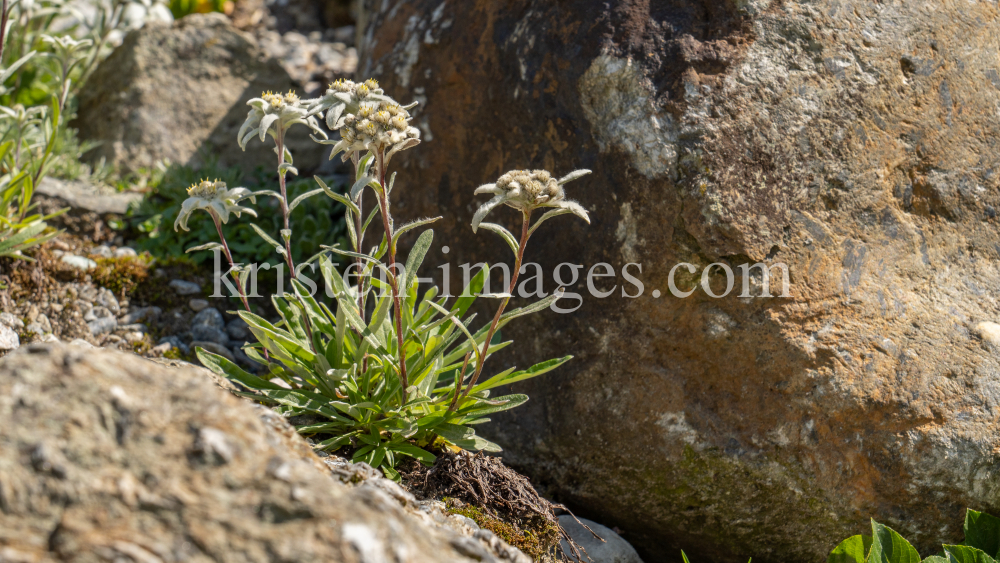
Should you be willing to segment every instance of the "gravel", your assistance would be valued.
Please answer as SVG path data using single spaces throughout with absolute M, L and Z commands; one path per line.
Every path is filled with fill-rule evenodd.
M 182 296 L 198 294 L 201 293 L 201 287 L 197 284 L 186 280 L 174 279 L 168 284 L 177 294 Z

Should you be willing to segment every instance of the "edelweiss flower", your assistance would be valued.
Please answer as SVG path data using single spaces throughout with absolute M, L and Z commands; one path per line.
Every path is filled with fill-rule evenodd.
M 556 181 L 547 170 L 516 170 L 505 173 L 493 184 L 486 184 L 476 189 L 475 194 L 489 193 L 495 195 L 492 199 L 481 206 L 475 214 L 472 223 L 473 232 L 476 232 L 481 222 L 492 209 L 501 204 L 526 212 L 541 208 L 556 208 L 579 216 L 589 224 L 589 217 L 585 209 L 576 202 L 565 198 L 565 194 L 562 186 L 566 183 L 590 173 L 590 170 L 582 169 L 573 172 Z
M 268 92 L 263 93 L 261 97 L 252 99 L 247 102 L 252 108 L 238 134 L 238 141 L 242 149 L 246 150 L 246 145 L 253 136 L 258 136 L 263 142 L 268 133 L 276 137 L 278 125 L 284 130 L 295 124 L 304 124 L 325 139 L 328 135 L 321 129 L 315 116 L 306 105 L 295 93 L 291 91 L 284 95 Z
M 229 213 L 234 213 L 238 217 L 244 212 L 252 216 L 257 217 L 255 210 L 237 205 L 242 200 L 248 198 L 255 203 L 255 199 L 251 191 L 243 187 L 227 189 L 227 183 L 217 180 L 213 181 L 203 180 L 199 183 L 193 185 L 187 190 L 189 197 L 183 203 L 174 225 L 175 231 L 179 228 L 188 231 L 187 222 L 191 215 L 198 209 L 204 209 L 216 219 L 221 219 L 222 223 L 228 223 Z
M 386 150 L 386 164 L 396 152 L 410 148 L 419 143 L 420 131 L 409 124 L 410 116 L 408 110 L 417 105 L 402 106 L 390 97 L 386 96 L 376 80 L 369 79 L 360 84 L 341 79 L 331 84 L 325 95 L 310 106 L 311 111 L 326 110 L 327 125 L 332 129 L 340 129 L 341 141 L 327 141 L 323 143 L 334 145 L 330 158 L 343 151 L 346 156 L 356 151 L 373 151 Z

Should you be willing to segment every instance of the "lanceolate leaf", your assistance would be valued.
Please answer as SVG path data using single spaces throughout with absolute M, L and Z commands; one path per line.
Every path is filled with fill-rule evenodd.
M 408 257 L 405 266 L 405 277 L 399 291 L 406 293 L 416 277 L 416 273 L 423 261 L 425 256 L 433 241 L 433 230 L 426 230 L 419 236 Z
M 199 347 L 195 348 L 196 355 L 203 365 L 213 372 L 217 374 L 237 382 L 248 388 L 256 390 L 278 390 L 282 389 L 280 386 L 253 375 L 246 372 L 224 357 L 210 353 Z
M 513 373 L 505 372 L 489 379 L 477 385 L 473 388 L 472 393 L 490 389 L 503 385 L 507 385 L 542 375 L 560 366 L 570 360 L 574 356 L 564 356 L 566 357 L 553 359 L 537 364 L 526 370 L 518 371 Z
M 873 540 L 867 563 L 920 563 L 921 559 L 918 552 L 913 548 L 911 544 L 896 532 L 889 528 L 872 520 Z
M 1000 519 L 968 508 L 964 524 L 965 540 L 964 544 L 980 550 L 996 558 L 1000 556 Z
M 831 552 L 827 559 L 827 563 L 865 563 L 865 559 L 872 542 L 872 538 L 868 536 L 856 535 L 844 540 Z

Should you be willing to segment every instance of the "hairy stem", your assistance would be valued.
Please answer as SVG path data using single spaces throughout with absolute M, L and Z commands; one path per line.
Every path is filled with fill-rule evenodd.
M 389 264 L 390 270 L 396 264 L 395 249 L 393 242 L 393 228 L 389 213 L 387 188 L 385 180 L 386 176 L 386 168 L 383 149 L 376 152 L 378 171 L 378 179 L 382 187 L 380 195 L 380 202 L 382 221 L 384 226 L 389 255 Z M 406 371 L 406 354 L 404 346 L 401 303 L 398 280 L 395 275 L 389 275 L 388 279 L 393 296 L 394 305 L 395 329 L 400 359 L 400 379 L 402 387 L 402 392 L 405 403 L 406 390 L 409 386 Z
M 289 217 L 290 213 L 287 198 L 285 174 L 280 171 L 280 167 L 285 163 L 284 156 L 284 128 L 281 126 L 280 121 L 276 123 L 276 143 L 278 155 L 279 175 L 279 182 L 281 198 L 281 207 L 283 218 L 284 229 L 289 231 Z M 291 278 L 294 279 L 296 273 L 292 257 L 290 245 L 290 236 L 287 240 L 282 234 L 282 239 L 284 239 L 286 262 L 289 268 Z
M 242 282 L 237 272 L 233 270 L 235 267 L 228 245 L 221 228 L 221 223 L 217 213 L 213 210 L 209 210 L 216 228 L 228 262 L 230 266 L 230 272 L 236 283 L 244 308 L 249 312 L 251 312 Z
M 488 350 L 492 339 L 498 327 L 499 322 L 503 313 L 511 298 L 505 297 L 498 308 L 487 333 L 480 359 L 477 363 L 476 369 L 462 396 L 463 400 L 467 397 L 470 391 L 476 384 L 480 376 L 488 354 Z M 506 293 L 512 295 L 517 282 L 524 253 L 529 237 L 530 210 L 522 213 L 522 231 L 511 281 Z M 454 402 L 448 411 L 453 410 L 458 403 Z

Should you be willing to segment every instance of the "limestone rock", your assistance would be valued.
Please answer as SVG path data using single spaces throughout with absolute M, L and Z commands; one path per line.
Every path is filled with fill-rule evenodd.
M 247 100 L 259 96 L 265 90 L 288 91 L 292 86 L 288 73 L 273 59 L 266 59 L 249 38 L 232 27 L 226 17 L 220 14 L 197 14 L 180 19 L 172 24 L 152 23 L 129 33 L 121 46 L 99 65 L 81 93 L 79 115 L 73 125 L 78 128 L 82 139 L 102 142 L 87 157 L 97 159 L 102 157 L 125 170 L 152 167 L 159 159 L 169 159 L 172 163 L 197 165 L 213 157 L 223 166 L 240 166 L 249 172 L 259 165 L 278 161 L 271 145 L 252 140 L 245 152 L 238 147 L 236 135 L 248 112 Z M 325 158 L 323 148 L 304 135 L 296 135 L 288 141 L 299 171 L 314 170 Z
M 46 176 L 39 184 L 36 192 L 63 201 L 72 208 L 81 209 L 94 212 L 102 215 L 110 213 L 124 215 L 132 204 L 137 204 L 142 198 L 142 194 L 137 192 L 119 192 L 111 188 L 106 188 L 79 181 L 63 180 Z
M 20 345 L 20 341 L 17 333 L 5 324 L 0 324 L 0 351 L 8 351 L 17 349 Z
M 0 512 L 0 558 L 12 561 L 56 561 L 76 559 L 111 561 L 392 561 L 409 562 L 470 561 L 453 546 L 459 538 L 444 529 L 430 527 L 376 488 L 342 486 L 287 424 L 271 412 L 273 423 L 263 423 L 257 408 L 215 387 L 205 371 L 176 361 L 177 368 L 162 367 L 132 355 L 70 347 L 32 345 L 27 352 L 11 353 L 0 362 L 0 455 L 0 470 L 3 476 L 3 508 Z
M 586 556 L 593 563 L 644 563 L 633 547 L 616 532 L 598 523 L 569 515 L 561 515 L 559 519 L 559 523 L 570 537 L 583 549 Z M 572 558 L 574 554 L 567 540 L 561 540 L 561 548 L 566 556 Z
M 992 4 L 873 3 L 859 0 L 688 2 L 416 0 L 391 6 L 366 0 L 358 77 L 375 76 L 388 94 L 404 102 L 420 100 L 413 119 L 425 142 L 393 159 L 393 168 L 410 189 L 394 192 L 400 222 L 442 214 L 434 244 L 451 246 L 451 254 L 430 253 L 425 264 L 506 259 L 507 247 L 490 233 L 473 237 L 468 224 L 482 198 L 473 189 L 514 168 L 546 168 L 559 175 L 580 167 L 594 172 L 565 189 L 589 211 L 593 225 L 570 219 L 546 223 L 534 235 L 525 260 L 541 263 L 550 292 L 556 264 L 610 262 L 618 273 L 616 294 L 603 300 L 585 293 L 582 309 L 571 315 L 538 314 L 503 329 L 517 344 L 493 370 L 573 353 L 576 359 L 553 373 L 512 386 L 532 400 L 481 430 L 505 448 L 505 457 L 577 512 L 621 528 L 646 561 L 674 561 L 682 547 L 694 561 L 819 562 L 842 538 L 865 531 L 871 516 L 899 531 L 927 555 L 960 538 L 965 506 L 1000 514 L 997 455 L 1000 450 L 1000 356 L 975 333 L 979 322 L 1000 319 L 998 252 L 1000 85 L 998 13 Z M 788 298 L 762 297 L 760 268 L 743 277 L 738 265 L 785 263 L 790 275 Z M 716 300 L 697 287 L 703 269 L 714 262 L 733 268 L 736 291 Z M 621 298 L 622 266 L 638 261 L 645 292 L 635 299 Z M 678 299 L 668 291 L 668 274 L 681 261 L 695 265 L 696 274 L 675 279 L 692 296 Z M 489 219 L 519 231 L 514 211 L 498 208 Z M 723 294 L 727 280 L 721 266 L 706 277 L 714 293 Z

